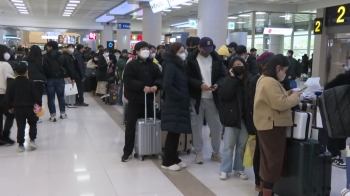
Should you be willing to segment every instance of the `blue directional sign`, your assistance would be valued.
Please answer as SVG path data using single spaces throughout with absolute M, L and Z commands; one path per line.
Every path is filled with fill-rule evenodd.
M 107 48 L 110 49 L 114 49 L 114 41 L 107 41 Z
M 130 29 L 130 25 L 131 27 L 130 23 L 117 23 L 117 29 Z

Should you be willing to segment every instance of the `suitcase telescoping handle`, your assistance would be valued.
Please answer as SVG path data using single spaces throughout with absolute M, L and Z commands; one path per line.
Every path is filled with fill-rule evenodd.
M 153 95 L 153 110 L 154 116 L 153 121 L 154 119 L 154 124 L 156 124 L 156 114 L 155 109 L 156 111 L 155 95 L 157 93 L 152 93 Z M 147 120 L 147 93 L 145 93 L 145 123 Z

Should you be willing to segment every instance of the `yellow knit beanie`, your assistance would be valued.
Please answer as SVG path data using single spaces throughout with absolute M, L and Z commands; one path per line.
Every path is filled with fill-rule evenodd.
M 230 55 L 229 51 L 228 50 L 227 46 L 223 45 L 222 45 L 218 51 L 218 53 L 220 56 L 224 56 L 229 57 Z

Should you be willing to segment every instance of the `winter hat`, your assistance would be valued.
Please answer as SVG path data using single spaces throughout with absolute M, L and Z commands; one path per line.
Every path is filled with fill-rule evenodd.
M 145 48 L 145 47 L 149 48 L 149 44 L 147 42 L 141 41 L 142 42 L 138 42 L 135 46 L 135 48 L 134 46 L 135 51 L 140 51 L 141 48 Z
M 226 45 L 222 45 L 218 51 L 218 53 L 220 56 L 224 56 L 229 57 L 230 55 L 230 54 Z
M 261 54 L 257 60 L 258 65 L 262 65 L 260 64 L 266 65 L 275 55 L 274 53 L 270 52 L 263 52 L 265 53 Z

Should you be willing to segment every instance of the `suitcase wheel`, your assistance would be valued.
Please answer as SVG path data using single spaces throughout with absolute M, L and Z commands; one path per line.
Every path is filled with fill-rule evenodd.
M 140 161 L 144 161 L 144 157 L 142 156 L 140 156 L 139 159 Z
M 190 153 L 190 149 L 186 151 L 188 156 Z
M 163 159 L 163 155 L 159 154 L 158 157 L 159 160 L 162 160 Z
M 134 155 L 134 158 L 138 158 L 138 154 L 136 152 Z

